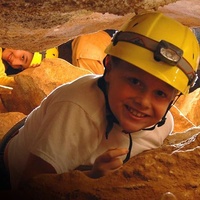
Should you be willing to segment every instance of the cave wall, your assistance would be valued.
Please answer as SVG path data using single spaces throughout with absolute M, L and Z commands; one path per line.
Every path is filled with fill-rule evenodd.
M 18 49 L 25 49 L 33 52 L 43 50 L 53 46 L 56 46 L 78 35 L 96 31 L 101 29 L 110 28 L 118 29 L 123 23 L 131 15 L 149 10 L 158 10 L 158 8 L 178 1 L 174 0 L 109 0 L 105 1 L 99 0 L 51 0 L 47 1 L 41 0 L 9 0 L 11 1 L 2 0 L 0 3 L 0 21 L 1 25 L 0 34 L 0 47 L 10 47 Z
M 37 178 L 27 185 L 27 194 L 29 199 L 53 199 L 64 199 L 69 196 L 73 199 L 89 199 L 90 197 L 94 199 L 114 199 L 121 197 L 120 199 L 161 199 L 165 193 L 172 192 L 176 195 L 177 199 L 187 200 L 188 199 L 194 200 L 200 198 L 199 174 L 199 149 L 200 131 L 197 126 L 191 130 L 174 135 L 168 137 L 163 147 L 156 150 L 149 151 L 139 155 L 132 159 L 124 168 L 107 178 L 96 180 L 89 179 L 79 172 L 76 171 L 70 174 L 66 174 L 51 176 L 42 176 Z M 150 10 L 157 10 L 177 19 L 179 21 L 188 26 L 200 26 L 200 0 L 131 0 L 118 0 L 114 1 L 110 0 L 106 1 L 98 0 L 94 1 L 90 0 L 51 0 L 47 1 L 37 0 L 28 0 L 8 1 L 4 0 L 0 2 L 0 21 L 1 25 L 0 34 L 0 46 L 37 51 L 45 49 L 62 43 L 76 36 L 86 33 L 108 28 L 118 28 L 132 15 Z M 6 124 L 12 117 L 3 113 Z M 70 181 L 74 187 L 66 183 Z M 5 193 L 7 198 L 10 193 Z M 13 199 L 17 199 L 14 193 Z M 19 118 L 24 118 L 20 114 Z

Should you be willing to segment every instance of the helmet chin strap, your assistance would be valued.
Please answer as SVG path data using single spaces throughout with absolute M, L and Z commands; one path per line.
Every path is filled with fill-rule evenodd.
M 159 127 L 165 124 L 166 119 L 166 115 L 169 110 L 169 108 L 167 108 L 167 110 L 162 118 L 159 122 L 152 126 L 148 128 L 142 129 L 143 130 L 149 130 L 150 131 L 155 129 L 157 125 L 157 127 Z M 171 106 L 170 105 L 170 107 L 171 107 Z
M 178 99 L 181 95 L 180 93 L 177 98 L 175 100 L 171 101 L 167 108 L 167 109 L 164 115 L 160 121 L 151 127 L 144 129 L 141 130 L 154 130 L 156 126 L 160 127 L 160 126 L 164 125 L 165 121 L 166 121 L 166 117 L 167 113 L 172 106 Z M 131 133 L 124 130 L 123 129 L 123 133 L 128 134 L 129 136 L 129 146 L 128 150 L 129 150 L 126 156 L 126 157 L 123 161 L 123 163 L 126 163 L 130 158 L 131 156 L 132 144 L 133 146 L 132 142 L 133 144 L 132 140 Z

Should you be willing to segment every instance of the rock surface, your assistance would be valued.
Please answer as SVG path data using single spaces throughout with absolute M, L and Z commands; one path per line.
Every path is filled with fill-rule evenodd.
M 119 0 L 115 1 L 111 0 L 106 1 L 98 0 L 51 0 L 47 1 L 39 0 L 21 0 L 17 1 L 13 0 L 8 1 L 2 0 L 0 3 L 0 21 L 1 25 L 0 34 L 0 47 L 11 47 L 19 49 L 26 49 L 30 51 L 37 51 L 46 49 L 60 44 L 78 35 L 108 28 L 118 29 L 125 21 L 137 12 L 143 12 L 149 10 L 158 10 L 168 14 L 176 18 L 180 21 L 187 25 L 196 26 L 200 25 L 200 17 L 199 0 L 132 0 Z M 120 14 L 116 14 L 117 11 Z
M 11 127 L 25 117 L 27 116 L 20 112 L 6 112 L 4 113 L 0 113 L 0 140 L 2 139 L 6 132 L 7 133 L 10 129 Z
M 30 181 L 25 190 L 11 193 L 6 191 L 0 193 L 0 197 L 7 199 L 68 199 L 76 199 L 80 200 L 89 199 L 103 200 L 122 199 L 137 199 L 160 200 L 164 194 L 167 196 L 170 192 L 175 195 L 177 199 L 186 200 L 195 200 L 200 198 L 199 169 L 200 120 L 199 115 L 199 89 L 195 92 L 179 99 L 176 105 L 171 109 L 175 119 L 175 133 L 167 137 L 162 147 L 154 150 L 144 152 L 134 157 L 118 171 L 105 177 L 98 179 L 90 179 L 79 171 L 58 175 L 42 175 Z M 155 9 L 175 18 L 187 26 L 200 26 L 200 0 L 141 0 L 114 1 L 70 0 L 66 1 L 62 0 L 53 0 L 49 1 L 35 0 L 29 0 L 9 1 L 1 0 L 0 5 L 1 12 L 0 15 L 1 30 L 0 28 L 0 46 L 5 47 L 21 48 L 33 51 L 39 51 L 62 43 L 78 35 L 95 31 L 107 28 L 113 28 L 118 29 L 126 19 L 139 12 Z M 88 73 L 87 71 L 81 71 L 58 59 L 54 61 L 46 59 L 40 68 L 27 70 L 16 76 L 16 79 L 19 85 L 15 87 L 11 95 L 7 94 L 1 95 L 2 104 L 0 104 L 0 138 L 17 122 L 25 116 L 40 103 L 43 98 L 51 92 L 54 88 L 79 76 Z M 67 75 L 73 70 L 72 77 L 61 75 L 64 70 Z M 58 65 L 60 69 L 54 68 Z
M 42 175 L 35 178 L 21 191 L 15 195 L 30 199 L 42 199 L 55 200 L 59 199 L 82 200 L 94 199 L 95 200 L 114 200 L 118 199 L 123 200 L 135 199 L 142 200 L 146 199 L 151 200 L 161 200 L 163 195 L 170 192 L 172 194 L 178 199 L 183 200 L 197 200 L 200 196 L 200 188 L 199 184 L 200 174 L 200 168 L 198 167 L 200 163 L 199 154 L 200 156 L 200 150 L 199 146 L 200 142 L 199 128 L 193 131 L 193 135 L 187 139 L 183 140 L 180 142 L 175 139 L 170 141 L 170 145 L 167 143 L 160 148 L 144 152 L 134 157 L 123 166 L 120 170 L 99 179 L 91 179 L 87 177 L 80 171 L 74 171 L 70 173 L 65 173 L 58 175 Z

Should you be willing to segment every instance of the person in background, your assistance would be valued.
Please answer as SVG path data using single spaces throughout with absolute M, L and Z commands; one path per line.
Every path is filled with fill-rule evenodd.
M 106 54 L 105 55 L 104 51 L 106 47 L 110 42 L 112 36 L 116 30 L 108 29 L 107 30 L 95 32 L 95 33 L 81 35 L 67 42 L 62 44 L 57 47 L 50 48 L 45 51 L 32 53 L 28 51 L 23 50 L 19 50 L 8 48 L 0 48 L 0 85 L 4 85 L 11 86 L 14 84 L 14 79 L 13 75 L 18 73 L 25 69 L 31 67 L 35 67 L 39 66 L 44 58 L 61 58 L 69 62 L 75 66 L 82 68 L 87 69 L 96 74 L 103 74 L 104 71 L 103 60 Z
M 93 33 L 89 34 L 85 34 L 77 37 L 69 42 L 58 46 L 59 57 L 62 58 L 66 60 L 75 66 L 82 68 L 87 69 L 95 74 L 101 74 L 101 76 L 104 72 L 104 68 L 103 61 L 106 55 L 104 51 L 105 49 L 111 41 L 112 36 L 113 36 L 116 31 L 117 30 L 109 29 L 105 29 L 107 30 L 100 31 Z M 69 50 L 66 53 L 65 50 Z
M 28 68 L 32 59 L 33 55 L 33 54 L 27 51 L 22 50 L 4 49 L 0 48 L 0 85 L 9 86 L 13 86 L 15 82 L 14 77 L 11 75 L 21 72 L 23 68 Z M 12 63 L 12 68 L 11 66 Z
M 41 104 L 28 115 L 23 125 L 9 141 L 2 152 L 4 165 L 13 189 L 19 188 L 32 178 L 44 173 L 51 174 L 60 174 L 79 169 L 83 166 L 91 166 L 88 170 L 82 172 L 91 178 L 99 178 L 117 170 L 132 157 L 144 151 L 160 147 L 165 139 L 173 130 L 174 120 L 169 110 L 176 101 L 180 95 L 187 94 L 196 79 L 196 72 L 199 60 L 199 45 L 195 36 L 189 28 L 159 12 L 151 12 L 145 14 L 133 16 L 115 35 L 105 51 L 106 55 L 104 62 L 105 70 L 103 75 L 90 74 L 79 78 L 72 82 L 64 84 L 56 89 L 43 100 Z

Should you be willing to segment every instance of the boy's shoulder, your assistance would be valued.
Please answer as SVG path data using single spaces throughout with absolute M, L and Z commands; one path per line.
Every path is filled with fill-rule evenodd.
M 102 76 L 98 75 L 92 74 L 87 74 L 89 75 L 85 75 L 78 78 L 73 81 L 62 85 L 61 87 L 64 91 L 65 89 L 70 90 L 79 90 L 77 91 L 82 92 L 84 88 L 85 89 L 92 89 L 92 88 L 97 86 L 98 79 Z
M 57 96 L 60 100 L 67 101 L 78 101 L 80 102 L 84 100 L 85 99 L 93 98 L 100 93 L 102 93 L 97 84 L 98 80 L 101 76 L 97 75 L 89 74 L 90 75 L 85 75 L 71 82 L 67 83 L 66 83 L 56 88 L 51 94 L 51 96 Z
M 54 90 L 49 96 L 46 100 L 48 103 L 56 105 L 57 103 L 61 103 L 66 106 L 69 105 L 75 105 L 81 108 L 87 112 L 88 113 L 93 113 L 93 112 L 98 110 L 98 111 L 103 109 L 105 105 L 105 100 L 104 95 L 100 88 L 98 86 L 98 79 L 102 76 L 92 75 L 87 75 L 85 76 L 80 78 L 70 83 L 65 84 Z

